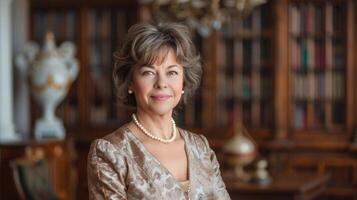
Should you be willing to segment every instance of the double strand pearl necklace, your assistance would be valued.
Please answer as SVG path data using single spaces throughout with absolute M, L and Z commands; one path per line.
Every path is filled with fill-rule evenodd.
M 176 126 L 175 121 L 171 118 L 172 123 L 172 127 L 173 131 L 171 138 L 167 139 L 163 139 L 153 135 L 146 130 L 143 126 L 144 125 L 140 124 L 135 114 L 132 114 L 132 118 L 134 122 L 143 133 L 152 139 L 156 140 L 163 143 L 171 143 L 176 137 Z

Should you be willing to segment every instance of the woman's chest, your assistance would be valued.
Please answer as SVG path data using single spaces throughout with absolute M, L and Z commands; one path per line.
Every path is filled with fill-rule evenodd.
M 153 145 L 146 145 L 147 150 L 149 151 L 152 156 L 156 159 L 160 166 L 168 171 L 175 179 L 179 181 L 183 181 L 188 179 L 188 157 L 186 153 L 184 143 L 179 142 L 175 145 L 170 146 L 166 147 L 167 146 Z
M 128 197 L 132 196 L 128 199 L 185 199 L 184 193 L 177 180 L 157 159 L 151 156 L 145 156 L 144 157 L 136 156 L 134 162 L 129 163 L 130 167 L 126 179 Z M 189 166 L 188 164 L 190 181 L 190 199 L 211 199 L 214 185 L 212 181 L 213 173 L 212 166 L 198 158 L 197 156 L 191 153 L 189 156 Z M 178 161 L 175 165 L 179 165 Z

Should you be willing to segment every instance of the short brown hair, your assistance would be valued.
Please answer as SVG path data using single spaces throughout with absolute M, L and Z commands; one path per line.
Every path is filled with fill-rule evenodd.
M 160 56 L 162 52 L 171 48 L 175 51 L 177 62 L 182 65 L 184 69 L 184 93 L 181 102 L 186 103 L 188 98 L 192 96 L 200 83 L 202 72 L 200 57 L 196 50 L 191 38 L 189 30 L 186 26 L 175 23 L 169 23 L 153 24 L 139 23 L 130 27 L 121 48 L 114 53 L 114 62 L 115 60 L 113 75 L 115 90 L 118 103 L 131 107 L 136 107 L 136 102 L 133 94 L 128 94 L 128 87 L 132 77 L 133 69 L 135 65 L 153 65 L 157 59 L 161 60 Z

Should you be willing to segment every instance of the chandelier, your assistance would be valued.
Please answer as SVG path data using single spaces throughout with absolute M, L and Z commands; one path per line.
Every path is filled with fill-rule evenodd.
M 232 18 L 243 17 L 249 14 L 253 8 L 267 2 L 267 0 L 141 0 L 140 2 L 151 6 L 153 16 L 156 21 L 170 21 L 183 22 L 195 30 L 201 35 L 205 37 L 209 35 L 214 30 L 219 30 L 224 22 L 229 22 Z

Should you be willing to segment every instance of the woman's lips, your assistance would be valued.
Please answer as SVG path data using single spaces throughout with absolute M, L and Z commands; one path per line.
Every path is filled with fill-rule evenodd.
M 172 96 L 168 95 L 155 95 L 151 96 L 154 100 L 159 101 L 164 101 L 170 98 Z

